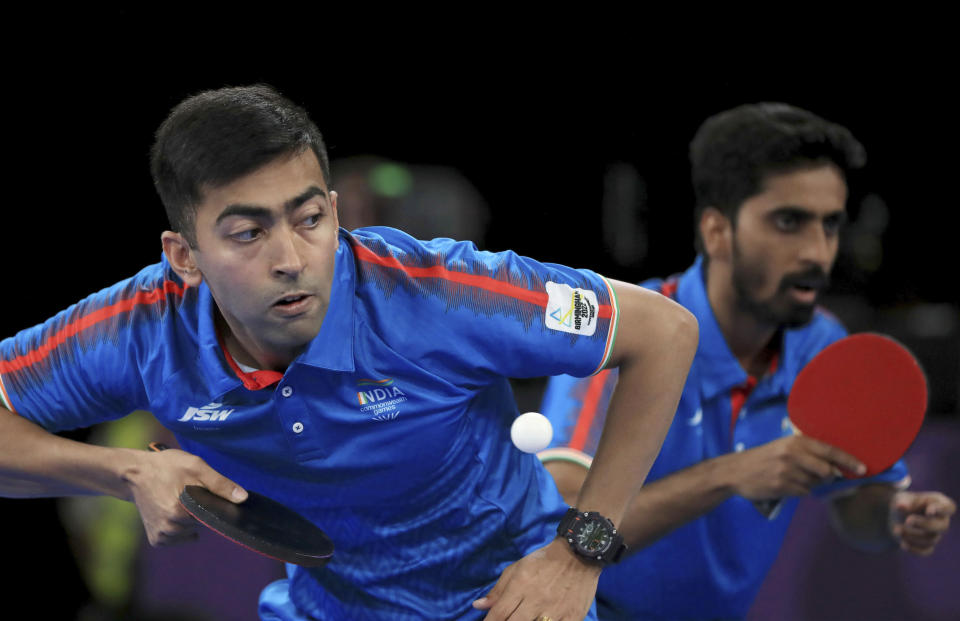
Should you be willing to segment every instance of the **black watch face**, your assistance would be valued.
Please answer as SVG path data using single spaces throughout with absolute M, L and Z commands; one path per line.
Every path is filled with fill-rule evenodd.
M 612 534 L 601 522 L 594 520 L 584 521 L 582 529 L 576 535 L 576 541 L 579 548 L 592 556 L 603 554 L 611 545 L 612 541 Z

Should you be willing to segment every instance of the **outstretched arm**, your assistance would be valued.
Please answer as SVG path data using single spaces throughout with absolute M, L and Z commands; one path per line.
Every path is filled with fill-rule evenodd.
M 642 484 L 661 446 L 673 416 L 697 345 L 698 335 L 696 321 L 690 313 L 668 298 L 626 283 L 612 282 L 620 305 L 620 320 L 610 366 L 619 366 L 619 382 L 612 398 L 595 460 L 581 490 L 577 506 L 580 511 L 597 511 L 619 525 L 631 499 Z M 585 563 L 575 556 L 564 539 L 558 539 L 507 568 L 492 591 L 476 603 L 476 607 L 490 610 L 487 619 L 532 619 L 544 614 L 554 618 L 584 618 L 594 597 L 600 568 Z
M 724 455 L 704 461 L 647 484 L 634 497 L 624 519 L 621 531 L 631 551 L 636 551 L 681 526 L 707 513 L 734 495 L 757 501 L 772 498 L 805 495 L 822 482 L 832 479 L 837 467 L 856 472 L 862 465 L 853 457 L 839 450 L 805 436 L 788 436 L 749 450 Z M 568 462 L 548 462 L 547 467 L 557 480 L 559 488 L 569 502 L 576 500 L 566 497 L 577 493 L 577 479 L 584 480 L 587 469 Z
M 104 494 L 134 502 L 138 508 L 151 545 L 167 545 L 193 536 L 195 522 L 180 505 L 178 499 L 180 492 L 186 484 L 202 485 L 217 494 L 238 503 L 246 498 L 246 491 L 216 472 L 198 457 L 176 450 L 154 453 L 144 450 L 102 447 L 71 440 L 53 434 L 0 406 L 0 495 L 21 498 Z
M 872 550 L 883 550 L 897 547 L 920 556 L 927 556 L 933 553 L 938 542 L 949 528 L 951 517 L 956 512 L 956 503 L 944 494 L 935 491 L 915 492 L 900 490 L 889 484 L 876 484 L 860 486 L 853 493 L 836 497 L 831 502 L 831 520 L 837 532 L 852 545 L 861 549 Z

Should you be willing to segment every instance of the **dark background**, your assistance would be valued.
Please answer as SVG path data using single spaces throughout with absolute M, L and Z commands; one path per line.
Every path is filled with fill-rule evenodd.
M 579 15 L 567 15 L 563 26 L 537 21 L 527 29 L 485 25 L 476 36 L 458 40 L 467 17 L 436 16 L 446 26 L 425 32 L 371 32 L 363 21 L 332 23 L 286 14 L 280 28 L 253 21 L 240 29 L 216 22 L 189 28 L 175 20 L 121 11 L 63 16 L 33 15 L 26 21 L 9 20 L 6 28 L 23 36 L 9 45 L 4 102 L 6 204 L 3 209 L 4 335 L 31 326 L 93 291 L 123 279 L 160 256 L 159 234 L 167 223 L 150 181 L 147 156 L 153 132 L 173 104 L 197 90 L 264 80 L 309 110 L 325 136 L 332 160 L 371 153 L 411 164 L 436 164 L 456 168 L 474 184 L 490 208 L 490 227 L 480 245 L 594 270 L 628 282 L 682 271 L 693 259 L 692 193 L 688 179 L 687 144 L 704 117 L 744 102 L 787 101 L 848 126 L 868 149 L 868 168 L 851 180 L 850 210 L 855 223 L 864 199 L 877 196 L 889 210 L 878 270 L 852 270 L 842 256 L 834 289 L 825 301 L 855 330 L 878 330 L 893 334 L 915 349 L 931 380 L 931 418 L 956 423 L 960 394 L 960 291 L 956 245 L 955 71 L 935 32 L 921 31 L 922 43 L 905 43 L 899 30 L 862 29 L 862 39 L 835 49 L 824 46 L 838 33 L 818 26 L 801 33 L 742 33 L 707 42 L 686 31 L 671 37 L 652 21 L 615 34 L 593 31 L 586 41 Z M 19 560 L 10 592 L 32 588 L 37 576 L 62 587 L 46 605 L 67 610 L 84 598 L 83 586 L 75 583 L 52 501 L 2 501 L 4 527 L 18 539 L 10 558 Z M 643 260 L 622 264 L 605 248 L 600 207 L 609 170 L 627 163 L 642 181 L 645 199 L 636 208 L 650 239 Z M 524 405 L 535 409 L 538 384 L 525 383 Z M 263 39 L 263 30 L 274 30 L 279 40 Z M 747 42 L 732 51 L 727 45 L 736 38 Z
M 7 180 L 18 196 L 4 211 L 7 306 L 3 322 L 4 334 L 28 326 L 97 289 L 126 277 L 160 256 L 159 234 L 167 222 L 150 180 L 147 155 L 154 130 L 172 106 L 186 96 L 203 89 L 262 81 L 272 84 L 311 112 L 327 141 L 332 161 L 370 153 L 407 164 L 445 165 L 461 172 L 478 190 L 491 212 L 487 235 L 477 243 L 490 250 L 510 249 L 539 259 L 592 269 L 629 282 L 681 271 L 694 259 L 692 202 L 686 146 L 704 117 L 744 102 L 787 101 L 850 127 L 868 149 L 868 167 L 851 178 L 849 243 L 862 237 L 856 227 L 864 200 L 882 204 L 887 220 L 871 241 L 883 255 L 870 270 L 857 269 L 848 246 L 839 258 L 833 291 L 824 300 L 854 331 L 879 329 L 913 346 L 931 378 L 931 414 L 955 414 L 960 384 L 960 286 L 956 277 L 954 182 L 955 100 L 948 90 L 944 63 L 935 52 L 832 58 L 748 65 L 746 56 L 708 63 L 652 64 L 641 50 L 581 56 L 560 45 L 552 53 L 529 46 L 515 53 L 480 48 L 460 55 L 443 46 L 430 50 L 386 47 L 377 53 L 357 47 L 313 61 L 295 52 L 247 60 L 233 57 L 233 50 L 190 56 L 191 39 L 166 55 L 156 48 L 143 17 L 120 14 L 112 19 L 129 27 L 83 31 L 84 44 L 49 62 L 16 67 L 7 98 Z M 604 237 L 602 207 L 610 171 L 625 164 L 641 185 L 641 194 L 622 206 L 648 236 L 642 256 L 625 262 L 615 259 Z M 45 266 L 50 255 L 63 262 L 55 270 Z M 109 42 L 142 43 L 127 50 Z

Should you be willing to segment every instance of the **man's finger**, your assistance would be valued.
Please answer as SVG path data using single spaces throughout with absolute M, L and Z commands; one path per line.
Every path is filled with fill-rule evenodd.
M 809 484 L 811 487 L 824 481 L 833 478 L 836 472 L 836 469 L 832 462 L 812 453 L 802 453 L 795 456 L 795 460 L 797 464 L 803 471 L 809 475 Z
M 924 510 L 926 503 L 922 495 L 907 491 L 899 491 L 895 497 L 895 508 L 902 513 L 913 513 Z
M 499 621 L 509 619 L 519 619 L 522 617 L 514 616 L 524 601 L 520 599 L 515 600 L 511 597 L 502 597 L 493 604 L 485 618 L 490 621 Z
M 949 498 L 939 493 L 929 494 L 929 500 L 925 507 L 924 513 L 928 516 L 935 516 L 948 518 L 956 512 L 956 504 Z
M 247 499 L 248 495 L 245 489 L 237 484 L 216 472 L 211 470 L 212 474 L 201 478 L 201 484 L 206 488 L 215 494 L 235 503 L 241 503 Z
M 197 530 L 195 520 L 190 524 L 181 524 L 180 522 L 170 521 L 166 528 L 157 531 L 147 538 L 149 542 L 153 547 L 165 547 L 194 541 L 198 539 L 199 535 Z
M 472 604 L 474 608 L 481 610 L 489 610 L 495 605 L 502 595 L 507 581 L 508 572 L 512 570 L 512 564 L 502 573 L 500 578 L 491 590 L 484 596 L 476 600 Z
M 805 437 L 809 442 L 808 446 L 813 453 L 819 457 L 844 470 L 860 475 L 866 473 L 866 466 L 855 457 L 837 448 L 825 443 L 815 440 L 811 438 Z
M 905 532 L 920 533 L 942 533 L 947 531 L 949 527 L 949 519 L 937 517 L 926 517 L 919 515 L 910 515 L 904 522 Z

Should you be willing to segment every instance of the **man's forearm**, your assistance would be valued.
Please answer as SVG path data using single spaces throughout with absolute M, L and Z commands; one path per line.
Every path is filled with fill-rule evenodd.
M 0 406 L 0 496 L 22 498 L 106 494 L 130 500 L 130 493 L 124 480 L 124 473 L 135 467 L 138 451 L 94 446 L 57 436 Z
M 888 484 L 873 484 L 860 486 L 852 493 L 834 498 L 830 501 L 830 512 L 832 525 L 841 537 L 855 547 L 870 551 L 881 551 L 896 548 L 897 542 L 891 534 L 891 504 L 896 488 Z
M 636 494 L 628 507 L 619 530 L 631 552 L 646 546 L 675 529 L 707 513 L 733 495 L 735 489 L 724 475 L 726 456 L 702 462 L 647 484 Z M 588 473 L 585 467 L 555 460 L 546 464 L 565 499 L 572 505 L 576 499 L 577 491 Z
M 593 463 L 579 494 L 578 510 L 597 511 L 619 524 L 631 499 L 641 486 L 660 449 L 675 412 L 698 341 L 697 322 L 688 311 L 659 294 L 621 283 L 614 283 L 623 313 L 612 362 L 619 367 L 618 383 L 610 402 L 602 434 Z
M 734 487 L 724 475 L 725 471 L 724 462 L 730 456 L 721 456 L 694 465 L 647 484 L 640 490 L 631 503 L 623 521 L 621 531 L 629 548 L 634 551 L 650 544 L 677 528 L 706 514 L 734 495 Z

